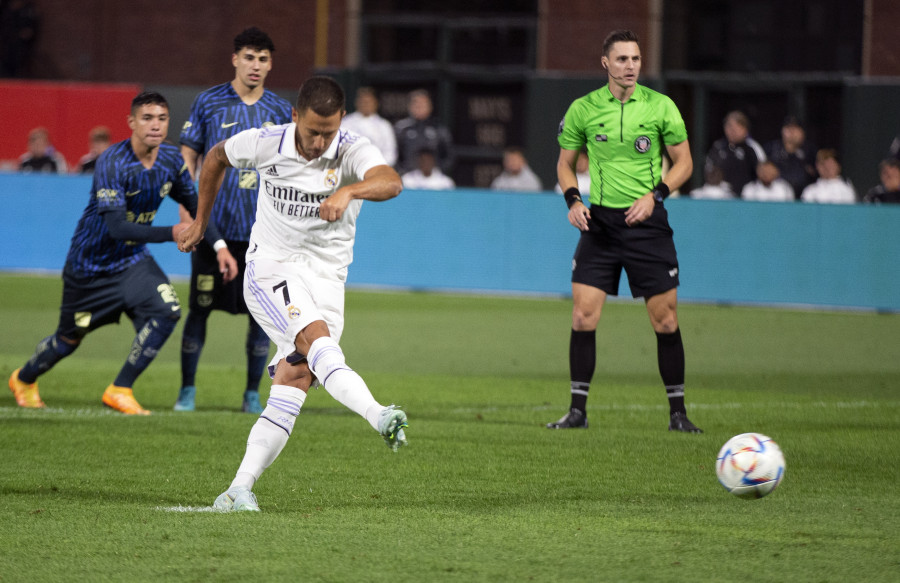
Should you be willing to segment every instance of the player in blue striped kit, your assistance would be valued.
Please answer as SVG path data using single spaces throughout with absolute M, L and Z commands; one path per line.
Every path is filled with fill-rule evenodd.
M 137 378 L 152 361 L 173 330 L 180 316 L 180 306 L 174 289 L 151 255 L 146 243 L 170 241 L 186 227 L 185 222 L 172 226 L 151 226 L 162 200 L 169 197 L 195 214 L 197 206 L 196 191 L 178 148 L 163 142 L 168 131 L 169 111 L 165 98 L 157 93 L 146 92 L 134 97 L 128 121 L 133 136 L 105 150 L 97 160 L 89 201 L 75 230 L 63 272 L 64 287 L 58 329 L 38 344 L 34 354 L 25 365 L 11 374 L 9 385 L 20 407 L 43 408 L 36 381 L 38 377 L 74 351 L 88 333 L 104 325 L 118 322 L 123 312 L 131 319 L 137 333 L 127 360 L 114 381 L 101 397 L 104 404 L 125 414 L 150 414 L 134 399 L 132 387 Z M 223 268 L 236 274 L 236 263 L 223 257 Z M 220 238 L 216 228 L 208 236 L 214 241 Z
M 264 331 L 249 314 L 243 296 L 244 258 L 256 212 L 258 177 L 255 169 L 229 169 L 225 174 L 212 215 L 225 240 L 214 249 L 201 247 L 192 254 L 190 309 L 183 331 L 181 356 L 182 384 L 174 409 L 178 411 L 191 411 L 195 409 L 196 376 L 199 360 L 205 340 L 208 318 L 213 308 L 233 314 L 248 314 L 249 326 L 246 341 L 247 369 L 242 411 L 258 414 L 262 411 L 258 389 L 263 370 L 268 359 L 269 341 Z M 291 104 L 264 88 L 264 81 L 271 68 L 274 45 L 268 35 L 256 28 L 248 28 L 235 37 L 232 63 L 235 68 L 235 80 L 211 88 L 199 94 L 192 105 L 190 116 L 181 133 L 181 150 L 192 176 L 196 176 L 198 161 L 217 143 L 247 129 L 283 124 L 291 121 Z M 238 276 L 232 281 L 222 280 L 216 252 L 228 251 L 238 260 Z

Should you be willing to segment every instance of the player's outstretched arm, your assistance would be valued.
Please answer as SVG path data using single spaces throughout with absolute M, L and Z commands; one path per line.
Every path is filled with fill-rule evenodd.
M 191 252 L 202 239 L 207 227 L 212 208 L 223 180 L 226 168 L 231 166 L 224 149 L 224 141 L 216 144 L 206 155 L 204 161 L 204 167 L 200 177 L 198 193 L 198 204 L 196 217 L 189 227 L 182 231 L 178 237 L 178 249 L 184 252 Z
M 367 171 L 362 181 L 339 189 L 321 203 L 320 208 L 320 215 L 322 219 L 331 222 L 339 220 L 351 201 L 355 199 L 374 201 L 384 201 L 396 197 L 402 191 L 402 181 L 394 169 L 386 165 L 378 165 Z

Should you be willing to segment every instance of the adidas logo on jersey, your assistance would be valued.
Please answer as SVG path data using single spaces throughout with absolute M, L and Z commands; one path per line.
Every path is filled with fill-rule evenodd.
M 278 174 L 275 166 L 270 166 L 265 172 L 265 174 L 269 176 L 277 177 L 279 176 Z

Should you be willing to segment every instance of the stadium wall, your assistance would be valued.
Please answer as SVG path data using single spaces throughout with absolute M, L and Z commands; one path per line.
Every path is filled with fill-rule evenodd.
M 761 203 L 672 199 L 667 204 L 678 247 L 682 285 L 679 291 L 682 300 L 719 303 L 794 305 L 900 311 L 900 241 L 895 230 L 900 221 L 900 206 L 836 206 L 793 203 Z M 476 190 L 408 191 L 390 202 L 365 204 L 360 217 L 354 264 L 350 268 L 349 285 L 424 290 L 455 290 L 481 292 L 568 295 L 572 253 L 579 235 L 566 221 L 562 199 L 551 193 L 513 193 Z M 0 173 L 0 200 L 8 215 L 0 242 L 0 271 L 61 271 L 73 230 L 89 197 L 90 178 L 75 176 L 31 176 Z M 164 270 L 178 279 L 189 274 L 189 260 L 170 243 L 150 247 Z M 165 201 L 155 223 L 171 224 L 177 220 L 177 206 Z M 623 277 L 622 296 L 630 297 Z

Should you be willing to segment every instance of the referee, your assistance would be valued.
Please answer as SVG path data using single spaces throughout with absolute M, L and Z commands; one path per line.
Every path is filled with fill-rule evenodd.
M 608 84 L 572 102 L 561 125 L 558 140 L 561 149 L 557 167 L 558 181 L 569 209 L 568 221 L 582 232 L 574 255 L 572 280 L 573 320 L 570 344 L 571 403 L 569 413 L 546 427 L 553 429 L 587 428 L 586 401 L 596 362 L 596 330 L 607 295 L 617 295 L 622 268 L 626 272 L 633 297 L 643 297 L 657 340 L 658 365 L 670 406 L 669 431 L 702 433 L 687 417 L 684 402 L 684 352 L 677 316 L 678 263 L 674 243 L 663 202 L 672 190 L 679 188 L 691 175 L 693 166 L 685 124 L 672 99 L 637 83 L 641 68 L 641 53 L 637 35 L 628 29 L 611 32 L 603 43 L 602 64 L 608 75 Z M 586 147 L 590 162 L 591 187 L 589 208 L 582 203 L 575 172 L 578 152 Z M 673 162 L 664 180 L 661 175 L 664 150 Z

